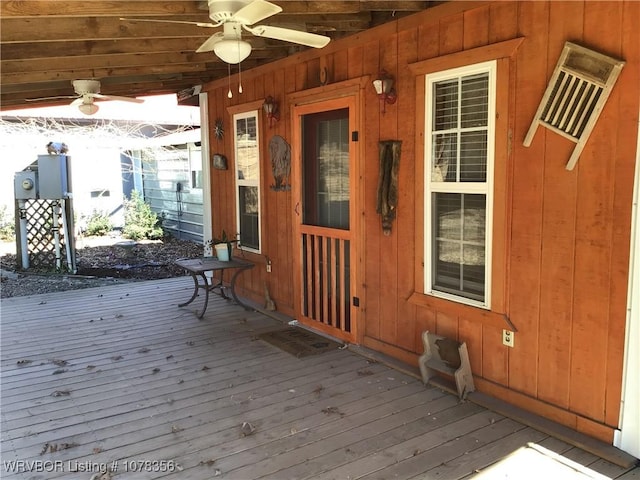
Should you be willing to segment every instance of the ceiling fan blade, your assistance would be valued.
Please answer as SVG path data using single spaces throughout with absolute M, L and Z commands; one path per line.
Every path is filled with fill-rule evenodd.
M 218 24 L 199 22 L 185 21 L 165 20 L 151 19 L 131 18 L 127 18 L 121 17 L 118 19 L 122 21 L 141 22 L 161 23 L 165 23 L 184 24 L 195 25 L 199 27 L 214 28 L 219 27 L 222 23 L 216 23 Z
M 84 103 L 84 98 L 82 97 L 78 98 L 77 98 L 72 102 L 69 104 L 72 106 L 76 106 L 80 105 Z
M 281 12 L 282 8 L 279 6 L 264 0 L 255 0 L 238 10 L 233 16 L 231 20 L 247 25 L 252 25 L 264 19 Z
M 23 99 L 27 102 L 36 102 L 49 100 L 62 99 L 75 99 L 78 97 L 76 96 L 53 96 L 49 97 L 31 98 Z
M 269 26 L 259 26 L 252 28 L 244 27 L 251 33 L 259 37 L 265 37 L 303 45 L 316 48 L 321 48 L 328 44 L 331 38 L 325 36 L 296 30 L 279 27 Z
M 131 97 L 120 96 L 114 95 L 106 95 L 98 93 L 91 94 L 92 97 L 104 100 L 109 100 L 122 101 L 134 103 L 144 103 L 145 100 Z
M 196 53 L 200 53 L 212 51 L 217 43 L 224 39 L 224 35 L 222 32 L 218 32 L 207 39 L 196 51 Z

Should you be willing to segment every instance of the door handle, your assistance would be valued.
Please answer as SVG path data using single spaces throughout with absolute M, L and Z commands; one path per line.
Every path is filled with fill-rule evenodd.
M 297 216 L 300 216 L 300 210 L 299 212 L 300 202 L 297 202 L 295 207 L 294 210 Z

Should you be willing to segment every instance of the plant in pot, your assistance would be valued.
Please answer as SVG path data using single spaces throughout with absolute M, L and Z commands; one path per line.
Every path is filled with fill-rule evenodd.
M 233 242 L 235 244 L 238 240 L 229 238 L 225 230 L 223 230 L 221 236 L 213 238 L 210 243 L 214 247 L 217 257 L 219 261 L 230 261 L 232 257 Z

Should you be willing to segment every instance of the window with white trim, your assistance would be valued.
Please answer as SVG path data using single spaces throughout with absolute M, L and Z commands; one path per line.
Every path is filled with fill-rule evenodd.
M 261 228 L 260 213 L 260 159 L 258 119 L 258 110 L 234 115 L 234 134 L 236 193 L 236 201 L 237 223 L 239 234 L 239 243 L 244 249 L 260 253 Z
M 196 143 L 188 143 L 187 145 L 189 161 L 190 179 L 190 185 L 191 189 L 203 189 L 203 182 L 202 159 L 200 142 Z
M 490 295 L 492 210 L 492 192 L 494 153 L 496 61 L 492 61 L 426 75 L 425 148 L 425 293 L 473 305 L 490 308 Z

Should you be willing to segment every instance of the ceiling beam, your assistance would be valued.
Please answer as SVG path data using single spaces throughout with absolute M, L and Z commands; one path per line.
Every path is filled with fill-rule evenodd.
M 419 11 L 428 7 L 431 2 L 425 1 L 396 1 L 392 0 L 382 1 L 365 0 L 361 1 L 317 1 L 275 0 L 271 2 L 283 7 L 283 13 L 293 14 L 326 13 L 337 14 L 341 13 L 348 14 L 352 14 L 364 11 L 386 10 L 389 11 Z
M 41 96 L 70 95 L 74 94 L 71 80 L 88 78 L 101 80 L 102 86 L 115 85 L 127 82 L 133 77 L 141 78 L 174 78 L 181 73 L 185 76 L 213 76 L 217 78 L 227 74 L 227 65 L 220 62 L 215 63 L 180 64 L 166 65 L 155 65 L 144 67 L 132 67 L 79 69 L 64 71 L 32 73 L 26 78 L 17 74 L 0 73 L 0 80 L 2 84 L 2 94 L 11 93 L 19 93 L 26 98 Z M 255 61 L 242 62 L 248 70 L 256 66 L 261 62 Z M 47 90 L 46 94 L 38 93 Z M 29 92 L 38 92 L 33 95 Z
M 131 86 L 136 85 L 153 84 L 188 80 L 195 82 L 193 85 L 199 84 L 198 79 L 211 77 L 219 74 L 219 71 L 212 69 L 203 72 L 195 72 L 155 74 L 147 74 L 125 75 L 114 77 L 110 77 L 101 79 L 101 90 L 105 93 L 115 94 L 117 92 L 123 92 Z M 19 85 L 9 85 L 0 92 L 1 95 L 19 95 L 33 97 L 32 92 L 45 92 L 45 94 L 34 96 L 74 95 L 71 80 L 52 80 L 54 81 L 43 83 L 26 83 Z
M 152 73 L 159 74 L 206 71 L 208 66 L 204 63 L 199 63 L 160 65 L 155 64 L 144 66 L 89 68 L 79 68 L 71 70 L 59 71 L 53 73 L 45 72 L 41 72 L 33 73 L 28 76 L 28 80 L 34 82 L 45 82 L 55 80 L 61 80 L 65 79 L 69 81 L 76 79 L 99 79 L 111 76 L 130 75 L 136 75 L 144 73 Z M 0 74 L 0 81 L 3 86 L 3 91 L 8 85 L 23 83 L 25 76 L 18 73 L 8 74 L 4 72 Z
M 220 28 L 209 28 L 186 24 L 146 22 L 133 19 L 122 20 L 118 17 L 60 17 L 53 19 L 45 17 L 21 18 L 4 18 L 0 20 L 0 34 L 3 44 L 8 45 L 13 43 L 38 42 L 116 40 L 142 38 L 170 38 L 183 37 L 191 39 L 199 36 L 202 42 L 206 38 L 221 30 Z M 358 31 L 365 30 L 371 26 L 371 15 L 368 11 L 350 15 L 329 15 L 325 14 L 305 15 L 278 15 L 266 22 L 270 25 L 305 30 L 307 25 L 331 27 L 332 30 Z M 200 22 L 208 22 L 207 16 L 187 16 L 183 21 Z M 245 39 L 250 34 L 245 33 Z
M 58 41 L 45 43 L 22 43 L 2 44 L 1 60 L 25 60 L 56 57 L 71 57 L 97 55 L 108 55 L 146 53 L 177 52 L 194 52 L 204 41 L 200 38 L 170 38 L 150 39 L 141 38 L 137 39 L 115 40 Z M 281 48 L 286 55 L 286 45 L 280 41 L 281 47 L 275 47 L 269 44 L 275 43 L 263 38 L 253 37 L 249 40 L 254 50 L 266 48 Z M 207 55 L 214 56 L 212 52 Z
M 34 72 L 47 72 L 63 70 L 102 68 L 111 68 L 137 66 L 203 63 L 212 60 L 212 55 L 198 54 L 191 52 L 164 52 L 160 53 L 145 53 L 121 55 L 110 55 L 74 57 L 53 57 L 45 59 L 0 61 L 0 73 L 5 74 L 21 73 L 25 75 L 29 75 Z
M 201 28 L 191 25 L 169 23 L 161 26 L 155 23 L 121 21 L 117 18 L 109 17 L 87 17 L 77 18 L 65 17 L 57 18 L 53 21 L 45 17 L 35 17 L 30 19 L 16 18 L 2 18 L 0 23 L 2 43 L 29 42 L 70 41 L 101 39 L 105 40 L 139 38 L 201 37 L 203 40 L 215 33 L 217 29 Z
M 197 38 L 142 39 L 118 40 L 55 41 L 46 43 L 46 47 L 41 43 L 15 43 L 2 45 L 2 60 L 20 60 L 37 59 L 53 57 L 67 57 L 114 54 L 149 53 L 184 51 L 194 51 L 202 44 L 203 39 Z
M 208 82 L 214 77 L 205 75 L 203 76 L 180 76 L 179 78 L 162 80 L 149 77 L 139 83 L 131 83 L 113 86 L 108 86 L 103 83 L 101 90 L 105 95 L 140 96 L 146 96 L 173 93 L 189 86 L 193 86 Z M 20 93 L 5 93 L 3 89 L 1 96 L 2 108 L 19 106 L 28 108 L 38 106 L 42 106 L 42 102 L 31 102 L 25 101 L 25 98 L 36 98 L 34 97 L 27 97 Z M 45 91 L 37 97 L 74 96 L 73 90 L 58 89 Z M 53 99 L 50 104 L 65 104 L 70 103 L 71 99 L 63 98 L 59 99 Z
M 2 16 L 8 18 L 43 17 L 82 17 L 91 16 L 95 17 L 132 16 L 175 16 L 199 14 L 203 12 L 208 17 L 208 10 L 204 1 L 188 0 L 153 1 L 107 0 L 96 1 L 76 0 L 2 0 Z M 275 0 L 271 2 L 283 7 L 283 13 L 292 14 L 325 13 L 337 14 L 341 13 L 352 14 L 364 11 L 419 11 L 428 7 L 431 2 L 427 1 L 396 1 L 392 0 L 380 1 L 369 0 L 365 1 L 299 1 Z
M 195 0 L 147 1 L 129 1 L 117 0 L 113 1 L 59 0 L 31 0 L 27 1 L 9 0 L 2 0 L 2 16 L 9 18 L 40 17 L 73 17 L 143 15 L 158 16 L 192 15 L 202 13 L 208 14 L 206 3 Z

